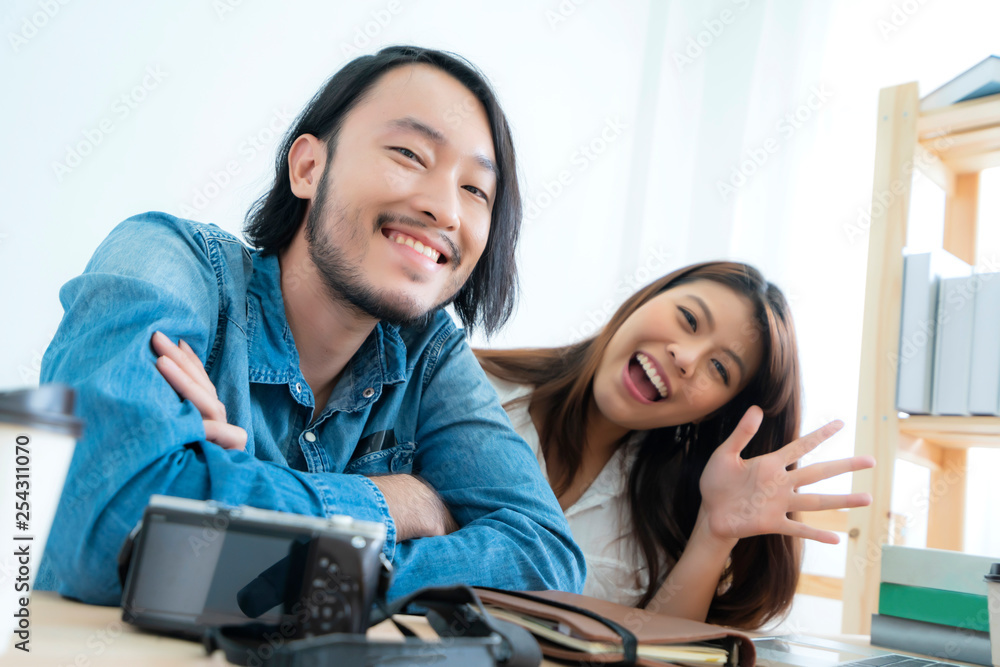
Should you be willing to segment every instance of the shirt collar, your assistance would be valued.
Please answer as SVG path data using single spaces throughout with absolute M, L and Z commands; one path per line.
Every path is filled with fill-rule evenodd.
M 299 375 L 299 359 L 286 318 L 280 286 L 280 266 L 277 254 L 265 255 L 256 250 L 252 253 L 253 271 L 247 291 L 247 325 L 249 377 L 251 382 L 275 384 L 289 382 L 293 376 Z
M 619 501 L 624 501 L 627 494 L 627 483 L 630 470 L 638 453 L 637 440 L 634 433 L 624 444 L 617 449 L 610 459 L 578 501 L 564 512 L 568 518 L 593 507 L 602 506 L 610 502 Z
M 281 271 L 277 254 L 264 255 L 256 250 L 253 254 L 253 271 L 247 292 L 247 323 L 249 378 L 251 382 L 277 384 L 302 381 L 298 354 L 285 313 L 280 281 Z M 339 382 L 347 390 L 340 398 L 360 396 L 367 403 L 375 400 L 381 392 L 381 385 L 401 382 L 405 379 L 406 347 L 396 326 L 379 322 L 348 364 L 350 382 Z M 375 394 L 363 395 L 370 387 Z M 342 410 L 358 406 L 340 405 Z M 335 389 L 332 399 L 342 393 Z

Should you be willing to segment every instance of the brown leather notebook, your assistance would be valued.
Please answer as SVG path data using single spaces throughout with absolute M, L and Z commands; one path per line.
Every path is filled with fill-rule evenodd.
M 635 636 L 637 657 L 634 664 L 651 666 L 685 664 L 704 665 L 716 664 L 737 667 L 753 667 L 755 663 L 755 649 L 749 637 L 739 631 L 685 619 L 663 616 L 591 597 L 558 591 L 512 592 L 475 588 L 484 605 L 497 617 L 525 627 L 536 636 L 546 657 L 592 663 L 621 663 L 624 657 L 622 631 Z M 594 618 L 571 608 L 583 610 L 600 618 Z

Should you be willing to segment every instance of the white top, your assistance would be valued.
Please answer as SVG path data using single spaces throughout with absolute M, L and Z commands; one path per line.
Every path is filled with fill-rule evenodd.
M 629 536 L 631 529 L 627 491 L 627 481 L 630 466 L 635 457 L 635 448 L 628 445 L 619 448 L 578 501 L 564 511 L 574 538 L 585 556 L 587 572 L 583 594 L 629 606 L 636 606 L 646 590 L 648 574 L 634 542 Z M 532 387 L 508 382 L 487 374 L 496 389 L 516 431 L 522 436 L 534 451 L 543 475 L 548 480 L 547 466 L 542 453 L 537 431 L 529 415 L 527 401 L 508 407 L 505 403 L 530 393 Z

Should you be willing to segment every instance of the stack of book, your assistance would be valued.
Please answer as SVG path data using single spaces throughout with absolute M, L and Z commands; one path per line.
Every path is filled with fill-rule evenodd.
M 925 112 L 946 107 L 950 105 L 1000 93 L 1000 58 L 992 54 L 985 59 L 924 97 L 920 102 L 921 111 Z
M 897 546 L 883 546 L 878 614 L 872 615 L 871 642 L 876 646 L 925 654 L 939 658 L 990 666 L 991 662 L 987 592 L 984 576 L 997 559 L 937 549 L 921 549 Z
M 899 352 L 897 362 L 897 410 L 911 414 L 1000 416 L 1000 310 L 1000 273 L 973 273 L 971 266 L 946 252 L 941 250 L 929 253 L 909 254 L 904 259 L 904 267 Z

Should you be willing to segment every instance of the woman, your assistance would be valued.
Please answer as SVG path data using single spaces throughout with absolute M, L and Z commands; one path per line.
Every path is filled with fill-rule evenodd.
M 872 457 L 855 457 L 794 470 L 796 461 L 843 426 L 836 421 L 797 441 L 801 408 L 799 370 L 793 324 L 785 297 L 750 265 L 727 262 L 709 262 L 681 269 L 661 278 L 628 298 L 600 333 L 585 341 L 559 348 L 476 352 L 481 363 L 493 380 L 516 429 L 533 446 L 586 557 L 588 569 L 585 594 L 672 615 L 743 627 L 757 627 L 786 612 L 791 603 L 800 570 L 800 537 L 836 544 L 837 535 L 811 528 L 789 517 L 792 512 L 862 506 L 871 502 L 867 493 L 838 496 L 797 494 L 794 489 L 842 473 L 874 466 Z

